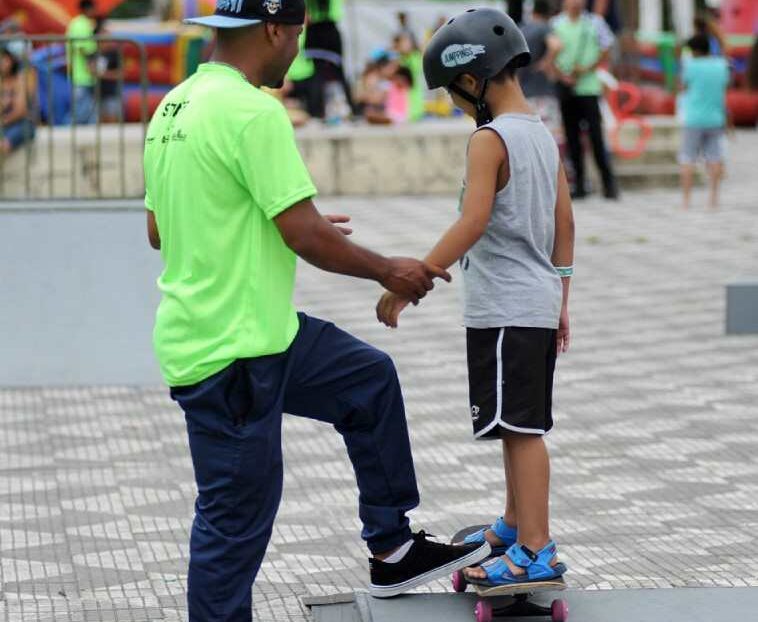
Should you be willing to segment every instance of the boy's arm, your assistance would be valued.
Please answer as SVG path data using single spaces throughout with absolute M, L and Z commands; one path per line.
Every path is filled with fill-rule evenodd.
M 568 351 L 570 336 L 568 306 L 570 282 L 573 271 L 575 227 L 569 187 L 562 164 L 559 170 L 557 195 L 555 211 L 555 235 L 552 262 L 561 275 L 563 294 L 558 333 L 557 337 L 558 353 Z
M 426 257 L 425 262 L 436 261 L 438 266 L 444 270 L 460 259 L 479 239 L 485 231 L 490 219 L 494 197 L 498 189 L 498 172 L 505 166 L 505 173 L 503 187 L 507 184 L 510 176 L 506 146 L 501 139 L 493 130 L 481 130 L 474 133 L 469 143 L 466 168 L 466 184 L 461 213 L 456 222 L 448 229 Z M 385 293 L 377 305 L 376 311 L 378 320 L 390 327 L 396 327 L 399 314 L 409 302 L 390 293 Z
M 502 167 L 506 165 L 505 185 L 508 181 L 511 172 L 507 169 L 507 151 L 502 139 L 492 130 L 476 131 L 469 142 L 466 170 L 466 184 L 461 213 L 457 221 L 449 228 L 427 256 L 425 261 L 436 261 L 438 266 L 445 269 L 460 259 L 479 239 L 484 233 L 490 219 L 494 197 L 498 189 L 498 173 Z

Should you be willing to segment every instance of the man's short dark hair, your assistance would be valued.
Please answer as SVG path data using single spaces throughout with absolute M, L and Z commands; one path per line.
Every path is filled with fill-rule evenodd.
M 694 54 L 705 56 L 709 54 L 710 50 L 710 41 L 707 35 L 703 34 L 697 34 L 689 39 L 687 45 Z
M 552 12 L 552 3 L 548 0 L 535 0 L 533 6 L 533 14 L 538 16 L 547 17 L 551 16 Z
M 95 9 L 95 5 L 94 0 L 81 0 L 79 4 L 80 13 L 81 12 L 86 12 Z

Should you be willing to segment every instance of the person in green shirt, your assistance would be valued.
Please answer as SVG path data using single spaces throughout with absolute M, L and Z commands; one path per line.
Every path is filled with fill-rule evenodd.
M 310 117 L 323 117 L 324 112 L 323 91 L 323 86 L 316 75 L 314 61 L 306 55 L 304 47 L 305 43 L 305 36 L 302 32 L 299 38 L 299 52 L 292 64 L 287 74 L 283 93 L 285 97 L 296 99 L 304 108 Z
M 554 34 L 560 43 L 561 49 L 554 62 L 558 78 L 557 90 L 561 106 L 564 127 L 574 174 L 573 198 L 582 199 L 587 195 L 584 160 L 581 138 L 581 123 L 586 123 L 596 163 L 601 174 L 605 198 L 618 199 L 619 194 L 616 179 L 605 143 L 599 101 L 603 91 L 603 87 L 597 71 L 599 66 L 608 60 L 614 40 L 612 32 L 602 17 L 585 11 L 586 0 L 563 0 L 564 11 L 551 21 Z
M 410 120 L 415 121 L 420 120 L 425 115 L 425 91 L 423 77 L 423 57 L 421 51 L 415 46 L 413 38 L 407 33 L 402 33 L 395 36 L 393 43 L 393 48 L 398 53 L 400 65 L 408 69 L 412 76 L 413 80 L 409 98 L 410 106 Z
M 389 290 L 416 302 L 432 288 L 434 277 L 450 279 L 448 272 L 416 259 L 383 256 L 351 242 L 336 224 L 348 222 L 347 216 L 322 216 L 312 203 L 316 190 L 295 144 L 293 128 L 281 103 L 260 87 L 279 88 L 296 54 L 305 11 L 301 0 L 219 0 L 214 15 L 189 21 L 217 28 L 217 46 L 212 60 L 167 94 L 154 115 L 147 132 L 144 159 L 148 237 L 152 246 L 160 250 L 164 268 L 157 282 L 162 295 L 155 322 L 154 344 L 159 364 L 172 396 L 184 410 L 198 494 L 191 536 L 188 587 L 189 622 L 251 621 L 251 588 L 265 553 L 282 493 L 283 468 L 281 446 L 282 412 L 332 424 L 345 440 L 359 488 L 359 515 L 364 525 L 362 534 L 372 554 L 370 592 L 377 597 L 392 596 L 486 558 L 490 546 L 446 546 L 427 540 L 423 531 L 412 535 L 406 513 L 419 502 L 401 390 L 391 357 L 328 322 L 297 312 L 292 301 L 297 256 L 324 270 L 377 281 Z
M 343 0 L 305 0 L 308 18 L 306 29 L 305 47 L 308 57 L 313 59 L 321 90 L 321 104 L 322 108 L 318 117 L 323 119 L 326 115 L 326 89 L 328 84 L 337 82 L 341 88 L 345 99 L 353 115 L 357 115 L 357 110 L 353 100 L 351 89 L 344 71 L 343 56 L 343 42 L 338 25 L 343 16 Z
M 68 122 L 72 121 L 78 124 L 87 124 L 94 123 L 96 119 L 96 110 L 94 94 L 96 79 L 92 70 L 92 63 L 98 49 L 94 36 L 97 15 L 94 0 L 81 0 L 79 5 L 80 14 L 72 19 L 68 26 L 66 35 L 71 41 L 67 44 L 68 56 L 69 74 L 72 86 L 72 101 Z

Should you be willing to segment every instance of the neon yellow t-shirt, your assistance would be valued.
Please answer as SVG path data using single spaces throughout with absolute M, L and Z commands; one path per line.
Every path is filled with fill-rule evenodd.
M 421 51 L 415 51 L 401 58 L 401 65 L 409 69 L 413 77 L 413 85 L 410 96 L 410 119 L 414 121 L 421 119 L 425 113 L 425 93 L 423 67 L 423 57 Z
M 70 46 L 69 67 L 72 83 L 76 86 L 91 86 L 95 85 L 95 79 L 90 71 L 88 64 L 88 58 L 97 52 L 97 42 L 92 38 L 94 31 L 94 22 L 84 15 L 79 15 L 71 20 L 67 29 L 67 37 L 73 39 L 86 39 L 71 42 Z
M 272 219 L 296 203 L 317 193 L 296 145 L 292 125 L 280 101 L 249 84 L 241 73 L 229 66 L 207 62 L 163 99 L 148 128 L 144 158 L 147 209 L 154 212 L 160 236 L 164 269 L 157 282 L 162 294 L 154 331 L 154 345 L 163 376 L 170 386 L 192 385 L 225 368 L 236 359 L 280 353 L 289 347 L 299 327 L 292 300 L 297 256 L 286 246 Z

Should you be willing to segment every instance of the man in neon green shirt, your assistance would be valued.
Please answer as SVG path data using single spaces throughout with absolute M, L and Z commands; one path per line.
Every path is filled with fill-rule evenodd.
M 77 124 L 84 124 L 95 123 L 95 111 L 94 88 L 96 80 L 91 70 L 92 59 L 97 51 L 97 44 L 93 37 L 96 23 L 96 8 L 93 0 L 81 0 L 80 5 L 80 14 L 72 19 L 67 29 L 67 37 L 72 40 L 68 45 L 68 54 L 69 74 L 73 87 L 73 94 L 70 115 Z
M 378 281 L 388 289 L 417 302 L 433 285 L 433 277 L 450 278 L 446 271 L 410 258 L 387 258 L 351 243 L 333 223 L 346 222 L 347 217 L 322 217 L 311 201 L 316 192 L 295 144 L 294 133 L 283 106 L 259 87 L 279 87 L 296 54 L 304 16 L 303 0 L 218 0 L 215 15 L 191 21 L 219 29 L 215 57 L 165 97 L 148 127 L 144 159 L 148 235 L 152 246 L 160 249 L 165 267 L 157 283 L 163 295 L 156 317 L 154 343 L 160 366 L 172 396 L 184 410 L 198 493 L 191 536 L 188 593 L 189 622 L 251 621 L 251 587 L 264 556 L 282 491 L 281 419 L 283 411 L 330 423 L 343 435 L 358 481 L 363 537 L 372 553 L 370 593 L 380 597 L 392 596 L 485 558 L 490 546 L 448 546 L 427 541 L 423 533 L 411 534 L 406 513 L 419 502 L 400 386 L 390 357 L 329 323 L 297 312 L 292 303 L 296 255 L 325 270 Z

